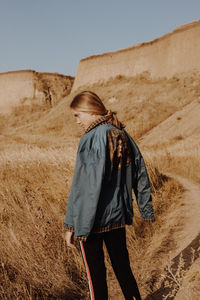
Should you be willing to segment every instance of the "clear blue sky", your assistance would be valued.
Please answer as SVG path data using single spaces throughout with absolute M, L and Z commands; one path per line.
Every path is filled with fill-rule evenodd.
M 114 51 L 123 48 L 142 42 L 149 41 L 171 31 L 180 25 L 200 19 L 200 0 L 0 0 L 0 72 L 25 69 L 32 69 L 43 72 L 56 72 L 71 75 L 75 75 L 80 60 L 85 57 L 110 51 Z

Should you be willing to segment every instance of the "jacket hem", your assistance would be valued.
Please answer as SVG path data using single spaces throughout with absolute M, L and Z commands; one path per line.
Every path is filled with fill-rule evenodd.
M 131 225 L 132 223 L 127 224 L 123 223 L 121 224 L 111 225 L 98 228 L 97 228 L 93 230 L 92 230 L 90 234 L 97 233 L 102 233 L 110 231 L 116 229 L 122 228 L 126 226 L 127 225 Z M 74 232 L 75 232 L 74 228 L 72 226 L 64 225 L 64 227 L 65 231 Z M 82 241 L 86 241 L 88 236 L 83 236 L 85 235 L 81 236 L 76 236 L 75 234 L 75 238 L 78 240 Z
M 122 224 L 110 225 L 108 226 L 97 228 L 91 231 L 93 232 L 90 233 L 101 233 L 110 231 L 116 229 L 120 228 L 125 227 L 126 224 L 124 223 Z

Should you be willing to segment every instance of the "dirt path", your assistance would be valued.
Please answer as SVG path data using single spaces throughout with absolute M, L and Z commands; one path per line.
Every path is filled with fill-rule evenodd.
M 159 300 L 164 299 L 169 300 L 176 299 L 176 294 L 180 287 L 180 283 L 182 275 L 182 270 L 186 271 L 190 268 L 192 264 L 200 255 L 200 224 L 199 220 L 200 212 L 200 186 L 188 179 L 182 177 L 178 175 L 168 173 L 166 175 L 173 178 L 177 180 L 182 184 L 185 189 L 182 200 L 182 205 L 179 212 L 177 212 L 177 216 L 181 216 L 184 220 L 184 226 L 175 233 L 176 241 L 176 248 L 173 252 L 173 257 L 171 265 L 165 271 L 165 278 L 164 278 L 160 288 L 152 294 L 146 297 L 145 300 Z M 179 265 L 182 263 L 182 266 Z
M 182 218 L 184 218 L 184 226 L 181 231 L 177 232 L 176 239 L 177 237 L 177 246 L 174 255 L 175 256 L 177 255 L 184 249 L 197 237 L 200 232 L 200 186 L 188 179 L 174 174 L 165 174 L 168 176 L 173 178 L 177 180 L 182 184 L 185 189 L 185 192 L 183 196 L 182 203 Z

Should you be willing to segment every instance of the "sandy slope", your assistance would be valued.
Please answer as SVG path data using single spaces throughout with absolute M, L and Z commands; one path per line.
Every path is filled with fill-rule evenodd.
M 193 134 L 199 134 L 200 132 L 199 117 L 200 119 L 200 100 L 198 99 L 187 105 L 162 122 L 162 123 L 153 128 L 150 132 L 143 136 L 140 145 L 151 145 L 159 143 L 163 143 L 168 142 L 173 139 L 179 139 L 187 137 Z

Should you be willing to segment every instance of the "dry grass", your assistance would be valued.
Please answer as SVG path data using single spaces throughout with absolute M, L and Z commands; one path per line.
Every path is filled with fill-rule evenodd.
M 193 263 L 191 268 L 190 269 L 185 275 L 182 280 L 180 289 L 179 290 L 176 296 L 176 300 L 189 300 L 187 299 L 199 300 L 200 290 L 200 284 L 199 286 L 200 278 L 200 271 L 199 273 L 200 267 L 200 258 Z
M 197 139 L 197 146 L 196 141 L 192 145 L 192 143 L 189 144 L 187 140 L 182 142 L 175 147 L 170 148 L 170 147 L 160 151 L 159 154 L 160 159 L 156 161 L 156 167 L 161 169 L 165 172 L 172 172 L 181 176 L 186 177 L 199 184 L 200 184 L 200 175 L 199 171 L 200 161 L 200 147 Z M 151 154 L 152 160 L 158 156 L 153 153 L 157 153 L 153 147 L 148 149 Z
M 81 257 L 79 252 L 66 252 L 63 237 L 63 220 L 66 204 L 66 200 L 72 176 L 71 162 L 66 151 L 48 148 L 47 150 L 25 146 L 19 150 L 2 151 L 0 156 L 1 174 L 0 183 L 1 212 L 1 249 L 2 282 L 1 291 L 4 299 L 24 295 L 28 298 L 28 294 L 35 297 L 45 297 L 49 296 L 58 298 L 74 299 L 86 295 L 86 286 Z M 157 222 L 150 226 L 141 219 L 137 210 L 133 230 L 128 229 L 128 240 L 131 258 L 140 260 L 141 254 L 140 248 L 147 248 L 154 233 L 160 226 L 159 218 L 170 206 L 170 201 L 181 190 L 179 186 L 161 174 L 151 165 L 149 170 L 153 186 L 153 193 Z M 136 264 L 137 276 L 140 282 L 141 268 Z M 168 203 L 165 203 L 165 196 L 169 199 Z M 159 198 L 166 193 L 161 202 Z M 113 274 L 111 280 L 111 291 L 112 289 Z
M 1 169 L 0 178 L 0 197 L 1 201 L 0 214 L 1 237 L 0 254 L 0 290 L 2 299 L 79 299 L 87 297 L 87 284 L 81 256 L 78 250 L 74 252 L 65 248 L 63 237 L 63 222 L 67 197 L 72 177 L 77 145 L 81 133 L 67 108 L 73 96 L 73 93 L 52 108 L 46 108 L 42 105 L 16 107 L 10 116 L 2 116 L 0 120 L 0 165 Z M 179 137 L 169 143 L 174 147 L 166 150 L 166 144 L 159 148 L 155 145 L 149 148 L 141 147 L 146 161 L 152 184 L 152 192 L 156 218 L 156 222 L 150 224 L 142 220 L 136 206 L 135 211 L 134 225 L 127 228 L 127 241 L 134 274 L 137 279 L 141 292 L 144 297 L 160 287 L 161 274 L 176 246 L 176 233 L 183 225 L 183 221 L 177 213 L 181 204 L 181 196 L 184 190 L 179 183 L 164 176 L 165 172 L 176 172 L 199 182 L 199 148 L 195 156 L 191 148 L 185 148 L 181 155 L 180 150 L 184 147 L 175 148 L 185 142 Z M 187 104 L 194 100 L 199 94 L 199 78 L 192 75 L 190 79 L 185 77 L 168 79 L 162 78 L 153 82 L 148 73 L 132 78 L 128 78 L 121 76 L 80 89 L 91 89 L 102 97 L 107 107 L 119 112 L 119 117 L 127 126 L 128 131 L 136 141 L 145 133 Z M 112 295 L 110 299 L 122 299 L 119 288 L 110 266 L 108 258 L 108 267 L 109 289 Z M 192 271 L 189 277 L 193 276 Z
M 61 297 L 66 294 L 68 299 L 72 299 L 83 294 L 83 290 L 84 284 L 81 264 L 77 263 L 80 259 L 76 254 L 67 255 L 63 239 L 63 213 L 65 210 L 67 194 L 69 190 L 69 179 L 72 172 L 67 155 L 61 151 L 33 149 L 25 148 L 19 152 L 14 151 L 2 153 L 0 157 L 1 171 L 0 179 L 1 217 L 1 261 L 3 273 L 1 292 L 5 299 L 9 299 L 18 296 L 27 290 L 26 297 L 29 292 L 32 296 L 35 294 L 45 296 L 53 295 L 55 297 Z

